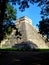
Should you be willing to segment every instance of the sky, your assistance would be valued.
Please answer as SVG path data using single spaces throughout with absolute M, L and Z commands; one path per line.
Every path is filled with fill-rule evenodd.
M 18 6 L 15 6 L 16 10 L 17 8 L 17 12 L 16 16 L 17 14 L 17 19 L 22 18 L 20 17 L 26 16 L 32 20 L 32 25 L 37 28 L 39 27 L 35 26 L 38 24 L 41 19 L 40 11 L 41 11 L 40 7 L 37 7 L 37 4 L 32 5 L 34 4 L 30 4 L 30 7 L 25 9 L 25 11 L 23 12 L 19 11 Z

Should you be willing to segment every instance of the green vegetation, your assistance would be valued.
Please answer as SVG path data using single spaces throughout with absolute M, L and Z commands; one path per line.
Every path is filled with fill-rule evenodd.
M 13 21 L 17 19 L 16 12 L 17 14 L 17 10 L 15 9 L 14 8 L 11 4 L 6 2 L 5 6 L 6 4 L 5 8 L 6 7 L 4 12 L 4 16 L 3 21 L 1 18 L 0 21 L 1 21 L 0 24 L 0 29 L 1 27 L 0 32 L 0 43 L 2 39 L 3 40 L 6 36 L 11 34 L 12 30 L 13 29 L 15 25 L 14 25 Z M 0 11 L 2 12 L 1 9 Z M 2 6 L 2 3 L 1 4 Z M 1 14 L 1 13 L 0 12 L 0 14 Z
M 40 48 L 36 49 L 31 49 L 19 48 L 0 48 L 0 51 L 38 51 L 36 52 L 41 51 L 49 51 L 49 48 L 46 48 L 42 49 L 44 48 L 38 49 Z
M 9 2 L 8 4 L 7 2 L 6 7 L 4 18 L 4 24 L 3 22 L 4 28 L 4 32 L 8 34 L 10 34 L 12 31 L 12 26 L 14 25 L 13 20 L 16 20 L 16 12 L 17 12 L 12 5 L 11 6 Z

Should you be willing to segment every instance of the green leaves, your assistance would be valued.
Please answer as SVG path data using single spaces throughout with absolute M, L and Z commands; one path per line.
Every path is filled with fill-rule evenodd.
M 17 10 L 15 10 L 13 6 L 8 3 L 6 3 L 6 7 L 5 14 L 5 18 L 6 20 L 13 19 L 11 20 L 16 20 L 16 14 Z
M 12 31 L 13 26 L 12 28 L 13 24 L 14 26 L 13 20 L 16 20 L 16 14 L 17 10 L 15 9 L 14 8 L 10 3 L 6 3 L 6 7 L 4 16 L 3 27 L 4 28 L 3 33 L 4 31 L 6 36 L 7 35 L 11 33 Z

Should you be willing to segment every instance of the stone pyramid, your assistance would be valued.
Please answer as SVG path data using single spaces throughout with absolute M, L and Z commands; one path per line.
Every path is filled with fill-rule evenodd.
M 36 45 L 37 45 L 38 48 L 48 48 L 48 44 L 47 46 L 46 44 L 42 37 L 38 32 L 38 30 L 36 30 L 36 29 L 32 24 L 32 20 L 25 16 L 24 16 L 19 19 L 15 21 L 16 28 L 18 28 L 18 31 L 23 35 L 21 36 L 17 35 L 16 37 L 15 33 L 16 35 L 16 30 L 13 30 L 13 31 L 10 36 L 9 39 L 7 39 L 1 43 L 1 47 L 6 47 L 10 48 L 17 44 L 19 44 L 29 41 Z

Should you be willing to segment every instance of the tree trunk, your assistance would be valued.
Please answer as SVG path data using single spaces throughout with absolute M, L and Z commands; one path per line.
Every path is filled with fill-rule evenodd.
M 1 10 L 0 17 L 0 43 L 2 39 L 3 41 L 4 36 L 3 25 L 4 16 L 6 7 L 6 0 L 2 0 L 2 3 L 0 0 L 0 12 Z

